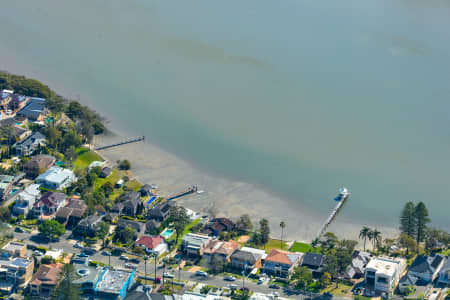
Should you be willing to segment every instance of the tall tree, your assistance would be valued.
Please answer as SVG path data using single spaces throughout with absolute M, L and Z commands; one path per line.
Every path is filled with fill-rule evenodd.
M 57 238 L 65 233 L 65 229 L 64 226 L 57 221 L 53 220 L 46 220 L 38 226 L 39 233 L 42 235 L 51 239 Z
M 416 226 L 416 240 L 417 244 L 423 241 L 425 236 L 425 233 L 427 225 L 430 221 L 428 211 L 424 203 L 423 202 L 419 202 L 415 208 L 415 212 Z
M 269 223 L 267 219 L 264 218 L 260 220 L 260 226 L 261 244 L 263 244 L 265 246 L 268 242 L 269 241 L 270 229 Z
M 103 243 L 103 246 L 105 246 L 105 239 L 107 236 L 109 232 L 110 227 L 108 223 L 102 221 L 97 225 L 97 229 L 96 233 L 97 237 L 101 239 Z
M 402 247 L 406 248 L 406 255 L 408 255 L 410 249 L 415 249 L 417 244 L 416 243 L 415 239 L 411 237 L 405 233 L 400 234 L 399 243 Z
M 364 252 L 366 249 L 366 241 L 369 236 L 370 228 L 366 226 L 364 226 L 361 230 L 359 235 L 360 239 L 363 239 L 364 243 Z
M 60 280 L 59 284 L 55 290 L 52 298 L 56 300 L 79 300 L 79 287 L 72 282 L 77 278 L 75 267 L 71 264 L 65 264 L 62 269 L 59 275 Z
M 239 219 L 236 223 L 237 230 L 242 233 L 247 233 L 253 229 L 253 225 L 250 218 L 248 214 L 242 214 Z
M 375 247 L 381 243 L 381 232 L 376 229 L 373 229 L 372 234 L 371 233 L 373 246 L 374 252 L 377 247 Z
M 416 233 L 417 224 L 416 219 L 416 210 L 415 206 L 413 202 L 407 202 L 404 207 L 401 213 L 400 220 L 400 230 L 401 232 L 406 234 L 411 237 L 415 237 Z
M 181 235 L 184 230 L 185 226 L 189 223 L 189 218 L 188 216 L 185 208 L 180 206 L 175 206 L 175 205 L 170 207 L 169 216 L 170 220 L 174 225 L 174 227 L 176 231 L 176 243 L 178 243 L 179 236 Z
M 286 226 L 286 223 L 283 221 L 280 222 L 281 232 L 281 237 L 280 248 L 283 249 L 283 240 L 284 230 Z

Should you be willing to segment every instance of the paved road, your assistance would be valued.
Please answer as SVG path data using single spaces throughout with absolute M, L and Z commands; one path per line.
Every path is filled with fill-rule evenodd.
M 64 252 L 69 253 L 78 254 L 83 250 L 73 247 L 73 240 L 69 239 L 71 232 L 67 231 L 57 242 L 52 242 L 50 245 L 37 239 L 36 233 L 23 233 L 13 232 L 16 238 L 30 244 L 56 249 L 63 249 Z M 175 279 L 181 278 L 179 280 L 197 282 L 220 287 L 225 287 L 230 284 L 235 284 L 239 287 L 242 287 L 243 283 L 242 279 L 238 279 L 234 282 L 225 281 L 223 276 L 215 276 L 209 275 L 206 277 L 196 276 L 193 272 L 184 271 L 170 270 L 166 269 L 165 271 L 175 275 Z M 258 293 L 270 294 L 276 291 L 282 296 L 286 297 L 287 296 L 299 299 L 302 297 L 298 295 L 293 295 L 289 296 L 283 289 L 272 289 L 268 287 L 268 284 L 258 284 L 252 281 L 246 279 L 244 282 L 245 287 L 247 287 L 252 291 Z M 117 269 L 125 269 L 125 261 L 120 260 L 119 256 L 104 256 L 101 251 L 90 256 L 90 260 L 98 261 L 103 263 L 108 264 Z M 147 277 L 155 277 L 155 266 L 153 258 L 147 261 Z M 139 275 L 145 275 L 145 263 L 142 261 L 136 265 L 136 270 Z M 164 269 L 157 265 L 156 270 L 156 277 L 162 277 Z

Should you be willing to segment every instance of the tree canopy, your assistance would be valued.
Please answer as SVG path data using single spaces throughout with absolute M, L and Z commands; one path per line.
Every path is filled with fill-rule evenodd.
M 48 238 L 54 239 L 52 238 L 57 238 L 65 233 L 65 230 L 64 225 L 54 220 L 45 220 L 45 221 L 41 223 L 38 227 L 39 233 L 43 236 L 50 237 Z

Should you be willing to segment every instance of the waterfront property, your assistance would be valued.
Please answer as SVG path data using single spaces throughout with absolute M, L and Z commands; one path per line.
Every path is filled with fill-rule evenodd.
M 100 299 L 118 299 L 123 300 L 129 290 L 132 286 L 134 282 L 135 271 L 129 272 L 114 270 L 107 269 L 104 273 L 99 281 L 96 286 L 96 297 Z
M 20 156 L 28 156 L 30 155 L 37 150 L 39 146 L 41 146 L 45 145 L 45 143 L 46 139 L 44 135 L 39 132 L 34 132 L 34 133 L 26 138 L 22 141 L 15 144 L 16 154 Z
M 265 259 L 264 265 L 262 269 L 264 273 L 279 277 L 289 278 L 293 272 L 294 267 L 296 267 L 302 256 L 302 254 L 275 249 L 272 249 L 270 253 Z
M 71 184 L 76 180 L 75 174 L 71 170 L 62 168 L 57 166 L 54 166 L 36 178 L 36 182 L 46 188 L 57 190 L 61 190 L 67 187 Z
M 219 236 L 220 233 L 224 232 L 228 232 L 232 231 L 235 227 L 235 226 L 234 222 L 227 218 L 214 218 L 208 223 L 202 231 L 202 233 L 204 233 L 208 235 Z
M 411 265 L 408 269 L 408 273 L 402 277 L 399 283 L 399 291 L 404 292 L 408 287 L 412 287 L 416 285 L 425 285 L 433 281 L 439 277 L 439 273 L 446 262 L 446 258 L 442 255 L 433 254 L 429 256 L 423 255 L 418 255 Z
M 240 244 L 232 240 L 228 241 L 228 242 L 216 240 L 211 240 L 205 247 L 203 252 L 203 256 L 208 262 L 212 262 L 213 257 L 217 257 L 224 261 L 224 262 L 229 261 L 231 255 L 237 250 L 241 248 Z
M 143 206 L 142 202 L 140 198 L 140 193 L 139 193 L 135 191 L 130 191 L 123 197 L 123 201 L 122 203 L 123 207 L 121 213 L 125 215 L 127 215 L 133 217 L 137 214 L 139 210 L 139 206 L 142 205 L 143 208 Z
M 318 277 L 323 272 L 322 268 L 324 263 L 325 256 L 321 254 L 314 253 L 308 252 L 303 257 L 303 259 L 301 265 L 306 267 L 310 269 L 315 277 Z
M 351 265 L 348 266 L 345 273 L 345 277 L 348 279 L 359 278 L 363 277 L 365 272 L 365 268 L 372 256 L 370 253 L 361 251 L 354 251 L 353 255 L 352 256 L 352 261 Z
M 24 117 L 31 121 L 37 122 L 41 122 L 44 121 L 45 114 L 46 114 L 45 100 L 46 99 L 33 97 L 28 102 L 24 107 L 17 112 L 17 115 L 20 116 Z
M 17 216 L 20 215 L 27 216 L 27 215 L 29 211 L 33 206 L 37 199 L 41 198 L 41 193 L 38 184 L 32 184 L 28 186 L 23 190 L 23 191 L 18 194 L 12 210 L 13 214 Z
M 365 281 L 366 287 L 374 290 L 378 292 L 382 292 L 391 293 L 396 287 L 400 280 L 400 278 L 404 272 L 406 268 L 406 259 L 400 258 L 378 257 L 373 257 L 369 262 L 366 267 L 365 274 Z
M 445 285 L 449 285 L 450 283 L 450 258 L 447 258 L 446 262 L 445 262 L 440 271 L 438 282 L 439 283 Z
M 153 253 L 159 256 L 163 253 L 168 251 L 168 245 L 164 242 L 164 238 L 161 236 L 143 236 L 136 241 L 136 245 L 140 246 L 141 247 L 148 253 Z
M 52 156 L 48 155 L 34 155 L 24 166 L 24 171 L 29 179 L 34 179 L 41 174 L 45 172 L 51 167 L 55 164 L 56 160 L 57 159 Z
M 62 266 L 61 264 L 51 264 L 49 265 L 41 265 L 37 271 L 34 275 L 29 285 L 30 294 L 34 296 L 46 297 L 50 297 L 53 290 L 58 283 Z
M 158 221 L 161 222 L 165 221 L 169 216 L 170 209 L 171 205 L 172 204 L 167 201 L 158 204 L 150 210 L 149 211 L 147 216 L 149 219 L 153 219 Z

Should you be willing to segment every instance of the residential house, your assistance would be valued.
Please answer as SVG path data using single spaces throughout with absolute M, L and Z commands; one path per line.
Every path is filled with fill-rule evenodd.
M 25 106 L 16 113 L 16 115 L 24 117 L 32 121 L 40 122 L 44 121 L 44 119 L 46 112 L 45 103 L 45 99 L 32 97 Z
M 372 256 L 370 253 L 366 252 L 358 251 L 354 251 L 353 255 L 352 256 L 352 262 L 347 268 L 345 273 L 345 277 L 348 279 L 359 278 L 363 277 L 365 272 L 365 268 L 367 264 L 370 260 Z
M 153 219 L 158 221 L 161 222 L 165 221 L 169 216 L 171 204 L 171 203 L 167 201 L 165 202 L 159 203 L 155 206 L 149 211 L 147 216 L 149 219 Z
M 75 228 L 74 232 L 77 234 L 91 236 L 95 236 L 97 232 L 97 228 L 99 223 L 102 222 L 102 216 L 95 215 L 91 215 L 81 220 Z
M 13 94 L 11 98 L 11 100 L 9 104 L 10 109 L 14 111 L 20 109 L 22 109 L 26 104 L 28 100 L 28 99 L 26 96 L 17 94 Z
M 445 285 L 450 285 L 450 258 L 447 258 L 446 262 L 445 262 L 440 271 L 440 275 L 438 281 L 438 283 Z
M 116 270 L 106 269 L 101 278 L 96 285 L 95 292 L 95 297 L 98 299 L 116 299 L 123 300 L 126 296 L 128 292 L 134 284 L 135 271 L 129 272 L 122 271 Z
M 182 237 L 181 247 L 182 246 L 183 251 L 185 251 L 187 255 L 198 256 L 202 256 L 204 247 L 208 244 L 211 239 L 208 235 L 189 233 Z
M 3 246 L 1 251 L 2 253 L 2 257 L 20 257 L 24 258 L 26 256 L 27 250 L 26 244 L 20 242 L 13 241 L 9 242 L 4 246 Z
M 376 291 L 381 292 L 391 293 L 396 287 L 400 280 L 400 279 L 406 268 L 406 259 L 401 258 L 379 257 L 373 257 L 369 262 L 366 267 L 365 274 L 365 284 L 371 287 Z
M 13 91 L 9 90 L 2 90 L 0 93 L 0 110 L 7 111 L 9 107 L 9 104 L 12 98 Z
M 438 276 L 439 278 L 439 273 L 446 261 L 445 256 L 438 254 L 433 254 L 428 256 L 422 255 L 418 255 L 411 265 L 408 269 L 409 274 L 418 278 L 428 283 L 434 281 Z
M 34 152 L 41 146 L 45 145 L 45 143 L 46 139 L 44 135 L 39 132 L 34 132 L 34 133 L 23 140 L 15 144 L 16 154 L 20 156 L 29 156 Z
M 33 275 L 34 262 L 33 259 L 28 259 L 17 257 L 10 260 L 0 260 L 0 285 L 2 290 L 9 292 L 13 291 L 17 288 L 24 288 L 28 284 L 31 279 Z
M 231 232 L 235 227 L 235 223 L 229 219 L 227 218 L 214 218 L 208 223 L 202 231 L 202 233 L 209 234 L 207 235 L 219 236 L 220 233 L 225 232 Z
M 103 167 L 99 175 L 100 178 L 107 178 L 112 172 L 112 168 L 108 167 Z
M 36 155 L 31 158 L 24 166 L 24 171 L 29 179 L 34 179 L 41 174 L 45 172 L 56 163 L 56 158 L 52 156 L 48 155 Z
M 168 251 L 168 245 L 164 242 L 164 238 L 163 237 L 158 235 L 159 236 L 143 236 L 136 241 L 136 245 L 138 245 L 144 249 L 147 253 L 153 253 L 159 256 L 163 253 Z
M 147 221 L 145 225 L 146 227 L 146 232 L 149 233 L 159 232 L 160 226 L 161 226 L 161 222 L 154 219 L 150 219 L 152 220 Z
M 142 209 L 143 208 L 143 204 L 140 198 L 140 194 L 138 192 L 134 191 L 130 191 L 123 197 L 123 201 L 122 203 L 123 205 L 122 214 L 127 215 L 133 217 L 137 214 L 139 214 L 139 209 L 141 208 Z
M 320 276 L 324 262 L 325 258 L 325 256 L 321 254 L 307 252 L 303 257 L 303 259 L 301 265 L 302 266 L 308 267 L 312 272 L 314 277 Z
M 138 233 L 144 232 L 145 223 L 144 225 L 143 223 L 136 221 L 119 218 L 117 222 L 117 228 L 119 229 L 123 229 L 126 227 L 130 227 L 132 228 Z
M 267 274 L 273 275 L 277 277 L 281 277 L 288 278 L 292 275 L 294 267 L 297 266 L 298 263 L 303 254 L 285 251 L 276 249 L 272 249 L 270 253 L 265 259 L 264 265 L 262 271 Z
M 47 192 L 37 201 L 33 205 L 32 213 L 34 217 L 38 217 L 51 215 L 55 213 L 62 207 L 66 204 L 67 199 L 67 195 L 63 193 L 57 192 Z
M 62 268 L 62 264 L 52 264 L 48 265 L 41 265 L 38 270 L 34 275 L 29 285 L 31 295 L 34 296 L 46 297 L 50 297 L 51 294 L 56 285 L 58 284 Z
M 15 177 L 10 175 L 0 175 L 0 200 L 4 200 L 9 196 L 12 189 L 13 185 L 15 182 Z
M 10 130 L 11 138 L 11 144 L 13 140 L 14 137 L 14 141 L 19 141 L 24 139 L 30 135 L 31 131 L 25 128 L 19 127 L 21 126 L 17 125 L 18 121 L 14 118 L 7 118 L 9 119 L 4 119 L 0 121 L 0 127 L 6 126 L 10 126 L 11 132 Z
M 232 266 L 237 269 L 241 270 L 250 271 L 255 268 L 261 268 L 262 264 L 262 260 L 264 260 L 267 256 L 264 250 L 247 247 L 244 247 L 239 250 L 235 251 L 230 258 Z
M 139 193 L 141 194 L 141 197 L 152 196 L 153 194 L 151 185 L 147 184 L 144 185 L 140 187 L 142 188 L 139 189 Z
M 424 286 L 432 282 L 439 277 L 439 273 L 444 265 L 446 261 L 445 256 L 433 254 L 429 256 L 423 255 L 418 255 L 411 265 L 408 269 L 408 273 L 400 279 L 399 286 L 399 291 L 404 292 L 408 287 L 412 287 L 416 285 L 420 285 Z
M 104 215 L 103 220 L 106 222 L 112 223 L 116 221 L 117 221 L 118 217 L 118 214 L 117 213 L 109 212 Z
M 56 220 L 63 224 L 67 224 L 67 228 L 72 228 L 78 224 L 82 219 L 85 212 L 87 208 L 87 206 L 83 200 L 79 199 L 74 199 L 72 198 L 66 206 L 61 208 L 57 212 L 55 216 Z
M 123 203 L 119 203 L 121 202 L 117 203 L 112 207 L 111 212 L 121 215 L 119 214 L 122 214 L 123 206 L 124 208 Z
M 241 245 L 235 241 L 231 240 L 227 242 L 223 241 L 215 240 L 211 240 L 205 247 L 203 251 L 203 257 L 210 263 L 214 256 L 215 257 L 219 258 L 223 261 L 228 262 L 230 258 L 231 255 L 237 250 L 241 248 Z
M 26 216 L 27 216 L 29 211 L 33 206 L 37 199 L 41 198 L 41 193 L 38 184 L 31 184 L 18 194 L 12 210 L 13 214 L 17 216 L 21 215 Z
M 41 184 L 43 187 L 56 190 L 61 190 L 71 185 L 76 179 L 74 172 L 68 169 L 62 168 L 57 166 L 53 166 L 45 172 L 40 175 L 36 178 L 36 183 Z

